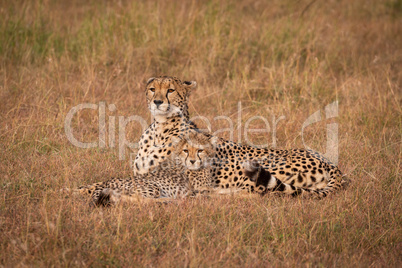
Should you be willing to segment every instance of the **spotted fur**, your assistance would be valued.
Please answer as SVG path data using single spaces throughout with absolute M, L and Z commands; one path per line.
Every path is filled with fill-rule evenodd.
M 252 160 L 257 160 L 263 168 L 281 182 L 290 186 L 299 187 L 307 189 L 333 189 L 324 193 L 324 195 L 340 188 L 348 182 L 337 167 L 328 160 L 319 154 L 310 150 L 300 149 L 279 150 L 275 149 L 262 149 L 236 143 L 216 137 L 215 154 L 215 160 L 212 165 L 211 174 L 214 186 L 223 189 L 247 189 L 258 192 L 265 191 L 263 184 L 258 186 L 243 172 L 242 163 Z M 173 115 L 169 113 L 158 113 L 153 122 L 140 139 L 140 148 L 134 163 L 134 172 L 139 174 L 148 172 L 149 168 L 159 165 L 168 154 L 173 151 L 176 138 L 188 135 L 189 131 L 197 130 L 196 125 L 189 121 L 187 107 L 188 95 L 190 91 L 186 83 L 182 83 L 177 78 L 167 77 L 152 78 L 146 87 L 147 100 L 151 113 L 156 114 L 152 109 L 155 96 L 166 96 L 171 104 L 174 96 L 164 95 L 173 82 L 176 90 L 182 93 L 175 95 L 174 101 L 177 112 Z M 287 191 L 286 187 L 277 187 L 276 191 Z M 195 81 L 189 84 L 195 85 Z M 149 95 L 151 90 L 155 90 Z
M 212 184 L 210 170 L 210 159 L 213 159 L 215 153 L 214 146 L 214 140 L 202 133 L 192 131 L 186 139 L 179 140 L 176 145 L 176 148 L 171 157 L 162 162 L 159 166 L 151 171 L 144 174 L 138 174 L 129 178 L 114 178 L 107 181 L 79 187 L 78 192 L 85 195 L 90 196 L 94 204 L 99 205 L 104 205 L 121 201 L 138 201 L 148 199 L 154 199 L 179 198 L 196 195 L 197 193 L 208 192 L 212 189 Z
M 261 187 L 262 190 L 258 192 L 263 195 L 269 192 L 277 192 L 287 194 L 293 196 L 310 196 L 318 198 L 322 198 L 327 196 L 330 193 L 336 189 L 328 185 L 326 187 L 317 189 L 298 187 L 291 184 L 284 183 L 278 180 L 268 171 L 261 166 L 259 164 L 257 161 L 250 161 L 245 167 L 245 175 L 250 178 L 250 180 L 254 182 L 256 187 Z M 291 177 L 298 177 L 304 175 L 300 174 L 295 174 L 289 176 Z
M 182 82 L 178 78 L 161 76 L 163 77 L 153 78 L 149 79 L 146 86 L 146 96 L 148 107 L 154 118 L 153 122 L 145 131 L 142 135 L 139 142 L 139 150 L 134 162 L 134 174 L 144 174 L 154 167 L 157 166 L 171 155 L 177 142 L 177 140 L 187 136 L 190 131 L 196 129 L 196 126 L 187 120 L 188 116 L 188 109 L 187 105 L 188 97 L 191 91 L 196 88 L 197 84 L 193 81 L 186 81 Z

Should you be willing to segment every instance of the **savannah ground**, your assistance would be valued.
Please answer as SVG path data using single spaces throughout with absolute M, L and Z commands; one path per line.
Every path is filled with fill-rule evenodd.
M 402 266 L 401 160 L 402 4 L 401 0 L 311 1 L 192 1 L 138 1 L 0 1 L 0 194 L 0 266 L 217 266 L 296 266 L 398 267 Z M 214 116 L 225 115 L 233 120 L 234 140 L 239 140 L 238 102 L 241 102 L 240 128 L 243 140 L 245 122 L 254 115 L 266 117 L 270 124 L 270 133 L 248 133 L 255 144 L 269 143 L 272 148 L 274 138 L 277 148 L 310 147 L 325 154 L 327 124 L 338 123 L 339 167 L 353 181 L 348 188 L 322 200 L 269 196 L 249 198 L 232 197 L 186 200 L 170 204 L 129 205 L 106 208 L 92 208 L 82 199 L 61 195 L 59 189 L 105 180 L 113 176 L 131 176 L 130 155 L 136 150 L 126 149 L 125 160 L 119 160 L 118 117 L 137 115 L 151 122 L 144 95 L 145 80 L 160 74 L 174 75 L 186 80 L 196 80 L 199 86 L 190 97 L 190 115 L 204 116 L 211 121 L 211 131 L 230 127 L 228 122 L 215 120 Z M 66 137 L 64 123 L 70 108 L 83 103 L 98 103 L 115 104 L 115 111 L 106 110 L 106 124 L 114 115 L 116 123 L 115 147 L 85 149 L 74 146 Z M 85 109 L 73 117 L 74 136 L 82 142 L 98 141 L 98 110 Z M 141 124 L 130 122 L 126 128 L 126 138 L 131 142 L 139 141 Z M 302 142 L 301 130 L 303 122 L 316 111 L 321 111 L 322 121 L 305 128 Z M 325 106 L 337 100 L 339 104 L 338 116 L 325 120 Z M 263 120 L 254 120 L 249 128 L 264 128 Z M 275 135 L 271 118 L 286 117 L 278 122 Z M 227 130 L 217 136 L 232 138 Z M 199 118 L 196 123 L 206 126 Z

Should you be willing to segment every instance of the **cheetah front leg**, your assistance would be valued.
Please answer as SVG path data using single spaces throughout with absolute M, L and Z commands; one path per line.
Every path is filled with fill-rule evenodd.
M 116 205 L 120 203 L 138 204 L 157 203 L 167 203 L 171 202 L 178 201 L 178 199 L 169 197 L 145 197 L 139 193 L 124 193 L 118 190 L 107 188 L 102 191 L 99 197 L 96 205 L 106 206 L 111 205 Z

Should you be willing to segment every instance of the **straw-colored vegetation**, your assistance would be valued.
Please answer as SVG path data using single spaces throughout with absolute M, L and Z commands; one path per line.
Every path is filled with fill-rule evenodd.
M 187 1 L 0 1 L 0 266 L 125 266 L 323 266 L 402 266 L 401 162 L 402 4 L 401 0 L 311 1 Z M 269 196 L 249 198 L 232 197 L 186 200 L 177 203 L 122 206 L 110 208 L 91 208 L 82 200 L 61 195 L 59 189 L 131 174 L 129 157 L 136 149 L 125 150 L 125 160 L 119 160 L 119 116 L 139 115 L 150 123 L 143 90 L 146 78 L 161 74 L 174 75 L 187 80 L 197 80 L 199 87 L 191 96 L 189 113 L 210 119 L 212 131 L 229 127 L 229 123 L 213 119 L 219 115 L 229 116 L 233 121 L 235 142 L 239 139 L 238 102 L 241 101 L 241 139 L 244 143 L 244 125 L 254 115 L 264 116 L 270 124 L 270 133 L 249 133 L 254 144 L 268 143 L 283 148 L 308 146 L 325 153 L 327 123 L 338 123 L 339 167 L 353 181 L 348 189 L 321 200 Z M 116 122 L 115 147 L 83 149 L 73 146 L 66 137 L 64 123 L 68 111 L 77 104 L 102 102 L 116 105 L 115 111 L 106 110 L 106 124 L 114 117 Z M 74 136 L 81 141 L 98 141 L 98 111 L 86 109 L 73 117 Z M 132 122 L 127 125 L 126 136 L 131 143 L 137 141 L 142 130 L 140 123 Z M 321 111 L 322 121 L 306 128 L 302 144 L 301 125 L 316 111 Z M 338 117 L 325 120 L 325 106 L 339 100 Z M 265 127 L 261 119 L 251 122 L 250 128 Z M 286 118 L 278 122 L 275 135 L 272 120 L 282 116 Z M 227 130 L 217 135 L 231 139 Z M 207 126 L 198 118 L 199 125 Z

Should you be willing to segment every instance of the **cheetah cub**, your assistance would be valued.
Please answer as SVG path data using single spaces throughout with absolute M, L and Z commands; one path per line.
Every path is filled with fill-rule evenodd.
M 131 202 L 166 201 L 173 199 L 182 198 L 195 195 L 209 190 L 212 186 L 212 182 L 210 172 L 211 161 L 213 161 L 215 150 L 214 145 L 215 139 L 207 136 L 200 132 L 192 131 L 187 136 L 177 140 L 176 144 L 176 148 L 171 157 L 163 162 L 156 168 L 148 173 L 135 175 L 134 177 L 124 178 L 114 178 L 107 181 L 79 187 L 77 191 L 86 196 L 90 196 L 92 201 L 96 205 L 107 205 L 122 201 Z

